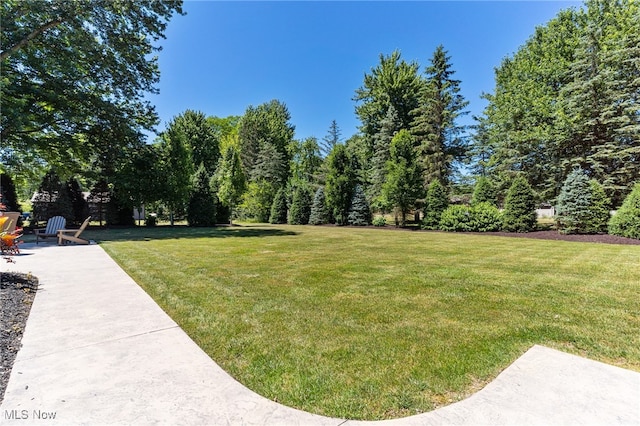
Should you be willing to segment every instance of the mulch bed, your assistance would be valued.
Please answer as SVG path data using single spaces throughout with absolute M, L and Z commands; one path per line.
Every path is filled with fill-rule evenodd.
M 2 272 L 0 276 L 0 318 L 0 401 L 2 403 L 13 364 L 21 345 L 21 340 L 38 285 L 38 279 L 30 275 L 17 273 L 10 273 Z

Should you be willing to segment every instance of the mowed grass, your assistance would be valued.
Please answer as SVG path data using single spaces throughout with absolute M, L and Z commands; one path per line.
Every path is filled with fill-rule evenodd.
M 96 232 L 90 237 L 102 240 L 103 247 L 216 362 L 243 384 L 269 399 L 314 413 L 350 419 L 387 419 L 425 412 L 463 398 L 479 390 L 535 343 L 640 371 L 640 246 L 630 246 L 534 240 L 462 234 L 329 227 L 248 225 L 240 227 L 212 229 L 165 228 Z

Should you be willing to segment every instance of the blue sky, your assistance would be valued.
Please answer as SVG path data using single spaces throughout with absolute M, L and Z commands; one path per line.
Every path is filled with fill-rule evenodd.
M 462 93 L 469 102 L 469 115 L 464 124 L 470 124 L 472 115 L 480 114 L 486 103 L 479 96 L 484 92 L 492 92 L 494 85 L 494 70 L 506 56 L 512 55 L 533 33 L 536 26 L 543 25 L 563 9 L 582 6 L 578 1 L 521 1 L 321 2 L 226 2 L 185 0 L 186 16 L 175 16 L 169 24 L 159 57 L 161 75 L 160 94 L 149 96 L 161 119 L 160 130 L 175 116 L 189 109 L 216 116 L 242 115 L 249 105 L 256 106 L 275 98 L 287 104 L 298 139 L 314 136 L 320 139 L 326 135 L 331 121 L 335 119 L 345 139 L 357 132 L 360 123 L 355 115 L 354 93 L 363 83 L 364 75 L 379 63 L 379 56 L 399 49 L 404 60 L 418 62 L 423 72 L 437 45 L 442 44 L 451 56 L 455 77 L 461 81 Z

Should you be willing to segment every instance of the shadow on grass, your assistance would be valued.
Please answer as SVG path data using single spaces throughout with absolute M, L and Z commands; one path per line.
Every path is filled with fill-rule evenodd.
M 299 234 L 295 232 L 276 228 L 263 227 L 259 226 L 243 225 L 208 227 L 190 227 L 182 225 L 168 226 L 144 227 L 100 228 L 88 228 L 81 237 L 99 242 L 125 241 L 146 241 L 168 239 L 211 238 L 216 238 L 245 237 L 254 238 L 280 236 L 294 236 Z M 30 242 L 32 236 L 25 236 L 25 242 Z

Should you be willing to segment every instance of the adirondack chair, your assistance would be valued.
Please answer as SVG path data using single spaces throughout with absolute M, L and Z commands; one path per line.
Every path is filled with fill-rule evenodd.
M 34 230 L 36 238 L 36 243 L 37 245 L 40 239 L 45 239 L 51 237 L 57 237 L 58 230 L 64 230 L 66 225 L 66 219 L 61 216 L 54 216 L 48 220 L 46 228 L 42 228 Z
M 58 245 L 62 245 L 68 242 L 73 242 L 79 244 L 89 244 L 89 241 L 79 237 L 88 225 L 91 218 L 90 215 L 82 224 L 79 229 L 62 230 L 58 230 L 57 237 L 58 235 Z
M 17 228 L 16 226 L 20 213 L 18 212 L 3 212 L 0 216 L 0 251 L 2 255 L 16 255 L 20 253 L 19 248 L 19 244 L 23 242 L 18 240 L 22 235 L 22 228 Z

